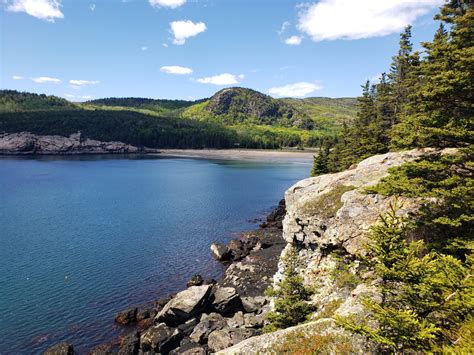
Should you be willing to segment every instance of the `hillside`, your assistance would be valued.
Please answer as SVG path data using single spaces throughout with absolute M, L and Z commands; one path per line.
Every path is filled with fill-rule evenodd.
M 155 99 L 145 98 L 139 98 L 131 97 L 129 98 L 105 98 L 86 101 L 84 105 L 127 108 L 142 109 L 158 112 L 162 113 L 185 108 L 189 107 L 203 100 L 196 101 L 178 100 Z
M 207 121 L 222 122 L 229 125 L 254 124 L 265 125 L 273 125 L 285 127 L 293 127 L 310 130 L 318 130 L 333 134 L 337 133 L 345 120 L 352 121 L 356 114 L 356 98 L 317 98 L 295 99 L 291 98 L 277 99 L 250 89 L 236 87 L 224 89 L 213 95 L 210 99 L 188 107 L 183 111 L 182 116 L 188 118 Z
M 24 92 L 20 92 L 13 90 L 0 90 L 0 112 L 36 111 L 74 109 L 78 107 L 76 105 L 62 98 L 54 96 L 49 96 L 42 94 L 37 94 Z
M 16 92 L 5 90 L 0 93 L 0 131 L 11 133 L 23 131 L 46 135 L 56 134 L 65 136 L 82 129 L 90 138 L 102 140 L 117 140 L 136 145 L 143 145 L 154 148 L 201 148 L 205 147 L 224 148 L 239 146 L 249 148 L 315 147 L 326 141 L 332 141 L 337 134 L 343 119 L 352 120 L 352 115 L 355 110 L 353 99 L 339 99 L 319 98 L 299 100 L 295 99 L 275 99 L 251 89 L 237 88 L 230 88 L 219 91 L 209 99 L 196 101 L 174 100 L 160 100 L 144 98 L 108 98 L 93 100 L 82 103 L 72 103 L 59 97 Z

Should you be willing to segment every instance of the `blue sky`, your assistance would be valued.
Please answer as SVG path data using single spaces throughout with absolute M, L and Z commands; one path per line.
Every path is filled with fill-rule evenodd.
M 196 99 L 210 96 L 219 89 L 230 86 L 250 87 L 276 97 L 287 96 L 299 97 L 318 96 L 341 97 L 359 95 L 361 83 L 386 71 L 398 47 L 399 33 L 407 23 L 413 24 L 413 42 L 430 40 L 438 25 L 432 18 L 442 0 L 326 0 L 302 2 L 285 0 L 5 0 L 0 0 L 1 32 L 1 88 L 58 95 L 74 101 L 104 97 L 141 97 L 183 99 Z

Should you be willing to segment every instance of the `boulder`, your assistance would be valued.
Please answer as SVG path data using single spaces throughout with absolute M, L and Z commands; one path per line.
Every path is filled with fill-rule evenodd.
M 229 327 L 232 328 L 236 328 L 243 327 L 244 325 L 244 315 L 242 311 L 237 311 L 232 318 L 227 318 L 226 321 Z
M 257 330 L 252 328 L 233 328 L 235 329 L 230 329 L 230 333 L 233 345 L 237 344 L 243 341 L 252 337 L 260 334 L 261 333 Z
M 227 329 L 225 330 L 216 330 L 209 334 L 208 341 L 208 346 L 210 350 L 214 352 L 222 350 L 231 346 L 232 346 L 232 339 L 230 333 L 231 332 Z
M 178 346 L 182 336 L 181 332 L 177 329 L 169 327 L 165 323 L 161 323 L 157 325 L 150 328 L 144 333 L 140 336 L 140 346 L 143 351 L 153 351 L 161 353 L 167 353 Z
M 187 287 L 196 286 L 201 286 L 204 282 L 204 280 L 201 275 L 195 274 L 187 283 Z
M 215 291 L 214 295 L 214 299 L 212 303 L 213 308 L 218 312 L 224 315 L 228 315 L 233 314 L 237 311 L 243 308 L 241 299 L 235 288 L 231 287 L 220 287 Z
M 203 346 L 194 342 L 190 339 L 186 337 L 180 342 L 180 343 L 179 347 L 173 350 L 168 354 L 173 355 L 183 355 L 181 354 L 190 355 L 205 355 L 206 351 Z
M 203 314 L 199 323 L 194 329 L 189 338 L 194 342 L 203 344 L 207 341 L 208 336 L 212 331 L 225 328 L 227 324 L 224 318 L 220 314 L 216 313 L 212 313 L 208 315 L 207 314 Z
M 137 313 L 138 309 L 136 308 L 131 308 L 126 310 L 125 310 L 118 313 L 115 318 L 115 322 L 122 325 L 128 325 L 137 321 Z
M 66 342 L 62 342 L 52 346 L 45 351 L 43 355 L 74 355 L 74 349 L 72 344 Z
M 204 285 L 202 286 L 192 286 L 185 290 L 180 292 L 164 306 L 162 310 L 158 314 L 155 319 L 158 322 L 163 322 L 171 326 L 175 326 L 183 323 L 194 316 L 196 314 L 203 311 L 208 304 L 209 298 L 211 293 L 212 287 L 211 285 Z
M 137 322 L 142 321 L 149 318 L 153 317 L 157 314 L 156 313 L 153 309 L 149 308 L 145 308 L 137 311 L 136 318 Z
M 256 313 L 260 312 L 264 305 L 268 303 L 269 302 L 267 298 L 263 296 L 258 296 L 254 297 L 243 297 L 241 298 L 244 310 L 247 313 Z
M 177 328 L 184 334 L 189 336 L 193 331 L 196 326 L 199 322 L 197 318 L 192 318 L 190 319 L 184 323 L 179 325 Z
M 264 319 L 265 320 L 263 315 L 257 315 L 251 314 L 247 313 L 249 314 L 244 314 L 244 322 L 245 328 L 259 328 L 263 327 L 264 323 Z
M 134 333 L 128 335 L 122 338 L 119 349 L 118 354 L 119 355 L 137 355 L 139 350 L 140 340 L 138 332 L 134 332 Z
M 228 247 L 222 244 L 216 243 L 212 243 L 210 247 L 212 255 L 216 260 L 221 261 L 226 261 L 230 260 L 231 255 Z

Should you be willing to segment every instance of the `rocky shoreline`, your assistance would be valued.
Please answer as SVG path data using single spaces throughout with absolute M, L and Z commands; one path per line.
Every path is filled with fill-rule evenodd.
M 20 132 L 18 133 L 0 133 L 0 155 L 54 155 L 52 154 L 67 155 L 96 154 L 127 154 L 150 153 L 157 153 L 157 150 L 144 147 L 139 147 L 120 142 L 105 142 L 86 138 L 80 131 L 67 137 L 53 135 L 49 136 L 34 135 L 28 132 Z
M 265 322 L 265 315 L 270 309 L 270 299 L 264 295 L 265 290 L 273 284 L 273 276 L 278 270 L 279 257 L 286 244 L 282 236 L 282 222 L 286 212 L 284 199 L 267 217 L 257 230 L 243 233 L 239 239 L 233 239 L 227 245 L 212 244 L 210 249 L 214 258 L 227 266 L 223 278 L 218 281 L 205 279 L 200 275 L 195 275 L 187 284 L 186 289 L 167 298 L 155 301 L 150 307 L 141 308 L 133 307 L 120 312 L 115 316 L 115 322 L 131 330 L 129 334 L 117 340 L 114 345 L 106 345 L 95 348 L 90 353 L 96 355 L 111 354 L 130 355 L 164 353 L 175 354 L 208 354 L 227 348 L 256 335 L 260 335 Z M 74 355 L 73 344 L 59 343 L 46 350 L 46 355 Z

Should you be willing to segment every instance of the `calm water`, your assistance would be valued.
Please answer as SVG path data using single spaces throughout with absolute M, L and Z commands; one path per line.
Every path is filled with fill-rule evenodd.
M 209 244 L 215 241 L 227 241 L 240 231 L 256 228 L 249 220 L 262 215 L 275 205 L 289 186 L 309 174 L 310 165 L 151 158 L 74 157 L 70 158 L 51 157 L 38 159 L 24 158 L 0 158 L 0 354 L 40 352 L 53 343 L 65 340 L 71 341 L 79 351 L 83 352 L 98 344 L 109 341 L 124 330 L 113 324 L 114 313 L 130 305 L 140 305 L 181 289 L 193 274 L 199 273 L 208 278 L 221 276 L 222 268 L 210 257 Z

